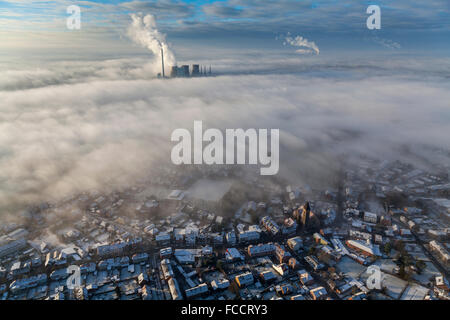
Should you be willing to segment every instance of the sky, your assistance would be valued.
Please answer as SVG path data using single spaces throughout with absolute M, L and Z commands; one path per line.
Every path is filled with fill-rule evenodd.
M 446 0 L 381 0 L 377 1 L 345 0 L 281 0 L 277 1 L 257 0 L 183 1 L 173 0 L 141 1 L 101 0 L 97 1 L 49 0 L 0 0 L 0 37 L 2 41 L 0 53 L 3 57 L 34 54 L 49 57 L 66 57 L 103 56 L 114 57 L 130 54 L 144 54 L 142 49 L 131 46 L 124 30 L 130 21 L 130 14 L 140 12 L 154 15 L 161 32 L 166 34 L 173 48 L 181 54 L 194 48 L 216 48 L 250 50 L 282 50 L 284 44 L 279 39 L 289 33 L 301 36 L 316 43 L 324 55 L 347 54 L 355 52 L 396 51 L 404 53 L 448 55 L 450 32 L 450 2 Z M 371 3 L 381 7 L 381 30 L 368 30 L 366 26 L 367 8 Z M 66 29 L 67 7 L 74 4 L 81 8 L 81 20 L 82 26 L 80 30 L 70 30 Z
M 450 25 L 448 0 L 324 1 L 264 0 L 184 1 L 165 0 L 157 1 L 60 1 L 0 0 L 0 216 L 14 217 L 28 205 L 60 199 L 71 194 L 88 190 L 108 190 L 132 183 L 160 163 L 170 164 L 171 132 L 177 128 L 191 129 L 194 120 L 202 120 L 206 128 L 251 128 L 280 129 L 280 175 L 294 186 L 302 185 L 305 172 L 316 181 L 329 182 L 338 157 L 364 154 L 390 160 L 401 159 L 431 170 L 449 161 L 436 155 L 429 150 L 450 150 L 450 58 L 449 51 Z M 160 70 L 159 46 L 163 46 L 167 63 L 212 65 L 213 77 L 161 80 L 155 77 Z M 381 30 L 368 30 L 366 9 L 371 3 L 381 6 Z M 67 30 L 67 7 L 74 4 L 81 6 L 81 30 Z

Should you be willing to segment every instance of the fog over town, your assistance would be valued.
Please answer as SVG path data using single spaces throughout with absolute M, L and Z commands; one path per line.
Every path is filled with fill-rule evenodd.
M 171 132 L 177 128 L 192 129 L 194 120 L 202 120 L 206 126 L 214 128 L 279 128 L 281 132 L 280 174 L 284 177 L 301 177 L 303 170 L 312 170 L 324 179 L 337 164 L 336 155 L 368 154 L 380 158 L 404 157 L 421 165 L 433 167 L 436 161 L 445 161 L 428 154 L 424 147 L 450 148 L 448 137 L 450 116 L 448 108 L 450 93 L 447 75 L 430 71 L 426 62 L 418 61 L 412 70 L 400 72 L 391 69 L 388 62 L 371 71 L 371 61 L 367 61 L 364 78 L 358 67 L 347 61 L 314 64 L 299 57 L 292 61 L 294 72 L 284 75 L 277 74 L 277 67 L 269 64 L 267 72 L 255 71 L 249 62 L 248 74 L 243 74 L 246 70 L 232 70 L 236 61 L 218 62 L 217 77 L 160 81 L 151 72 L 151 63 L 143 59 L 126 59 L 76 62 L 68 61 L 50 63 L 44 67 L 18 70 L 6 70 L 0 77 L 2 157 L 0 163 L 0 202 L 3 210 L 12 214 L 22 205 L 56 198 L 75 192 L 112 186 L 111 181 L 115 180 L 131 182 L 151 168 L 155 161 L 170 164 Z M 413 156 L 406 155 L 401 147 L 409 148 Z M 444 60 L 442 66 L 448 70 L 449 62 Z M 300 65 L 304 70 L 296 70 Z
M 28 0 L 17 2 L 4 0 L 0 9 L 0 248 L 0 300 L 253 300 L 257 306 L 257 300 L 450 300 L 450 62 L 447 38 L 450 33 L 449 6 L 445 0 L 431 0 L 425 4 L 416 0 L 374 5 L 359 1 L 159 1 L 121 0 L 85 1 L 67 6 L 66 0 L 47 2 Z

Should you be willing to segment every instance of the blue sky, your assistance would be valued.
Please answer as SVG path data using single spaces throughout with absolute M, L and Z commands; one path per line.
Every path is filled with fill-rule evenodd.
M 449 52 L 448 44 L 450 37 L 450 0 L 379 0 L 375 1 L 357 0 L 280 0 L 276 1 L 262 0 L 199 0 L 189 1 L 167 0 L 152 1 L 136 0 L 104 0 L 80 1 L 58 0 L 51 1 L 15 0 L 0 0 L 0 37 L 3 43 L 0 53 L 10 50 L 32 51 L 48 48 L 60 49 L 69 48 L 88 48 L 102 43 L 102 48 L 118 49 L 126 46 L 125 31 L 130 19 L 129 14 L 134 12 L 151 13 L 156 17 L 159 30 L 167 35 L 169 40 L 179 46 L 221 45 L 226 47 L 271 48 L 282 47 L 281 42 L 275 40 L 277 36 L 286 34 L 301 35 L 313 41 L 326 50 L 321 52 L 363 50 L 368 49 L 390 50 L 394 48 L 410 51 Z M 82 30 L 69 32 L 66 28 L 66 8 L 72 4 L 80 5 L 82 12 Z M 366 9 L 371 3 L 381 6 L 382 26 L 381 30 L 367 30 L 366 25 Z

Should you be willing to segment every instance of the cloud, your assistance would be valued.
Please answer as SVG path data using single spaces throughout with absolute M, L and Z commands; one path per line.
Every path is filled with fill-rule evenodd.
M 154 78 L 157 72 L 160 72 L 161 67 L 160 62 L 156 61 L 156 56 L 153 59 L 145 58 L 114 59 L 97 61 L 71 61 L 53 62 L 45 61 L 46 68 L 41 67 L 27 68 L 17 68 L 12 69 L 10 63 L 5 64 L 0 75 L 0 90 L 9 91 L 61 85 L 64 84 L 72 84 L 103 80 L 118 80 L 147 79 Z
M 240 16 L 243 12 L 243 10 L 239 8 L 234 7 L 216 3 L 212 3 L 214 4 L 203 6 L 203 10 L 206 14 L 225 18 L 234 18 Z
M 119 4 L 119 8 L 120 7 L 136 12 L 148 12 L 158 16 L 162 18 L 168 17 L 173 18 L 185 18 L 194 15 L 194 6 L 190 4 L 179 1 L 165 0 L 159 0 L 154 2 L 144 1 L 130 1 Z

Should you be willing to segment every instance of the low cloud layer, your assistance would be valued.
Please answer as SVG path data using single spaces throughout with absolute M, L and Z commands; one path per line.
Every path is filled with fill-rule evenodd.
M 205 78 L 160 80 L 147 77 L 139 59 L 81 63 L 83 72 L 75 73 L 77 62 L 66 62 L 48 69 L 8 71 L 13 77 L 0 76 L 0 184 L 0 210 L 5 213 L 15 214 L 19 208 L 30 203 L 54 199 L 79 191 L 90 189 L 107 189 L 132 181 L 152 169 L 156 163 L 170 163 L 171 133 L 176 127 L 192 130 L 193 120 L 202 120 L 205 127 L 222 128 L 279 128 L 281 133 L 280 175 L 289 179 L 300 176 L 302 171 L 322 172 L 326 176 L 339 154 L 365 153 L 382 158 L 402 158 L 398 146 L 407 145 L 420 151 L 424 145 L 450 149 L 450 112 L 447 105 L 450 100 L 450 85 L 440 76 L 393 74 L 360 75 L 354 65 L 343 71 L 335 65 L 308 66 L 308 73 L 274 74 L 247 74 L 239 73 Z M 426 72 L 427 68 L 417 63 L 417 68 Z M 228 68 L 227 62 L 223 62 L 223 70 Z

